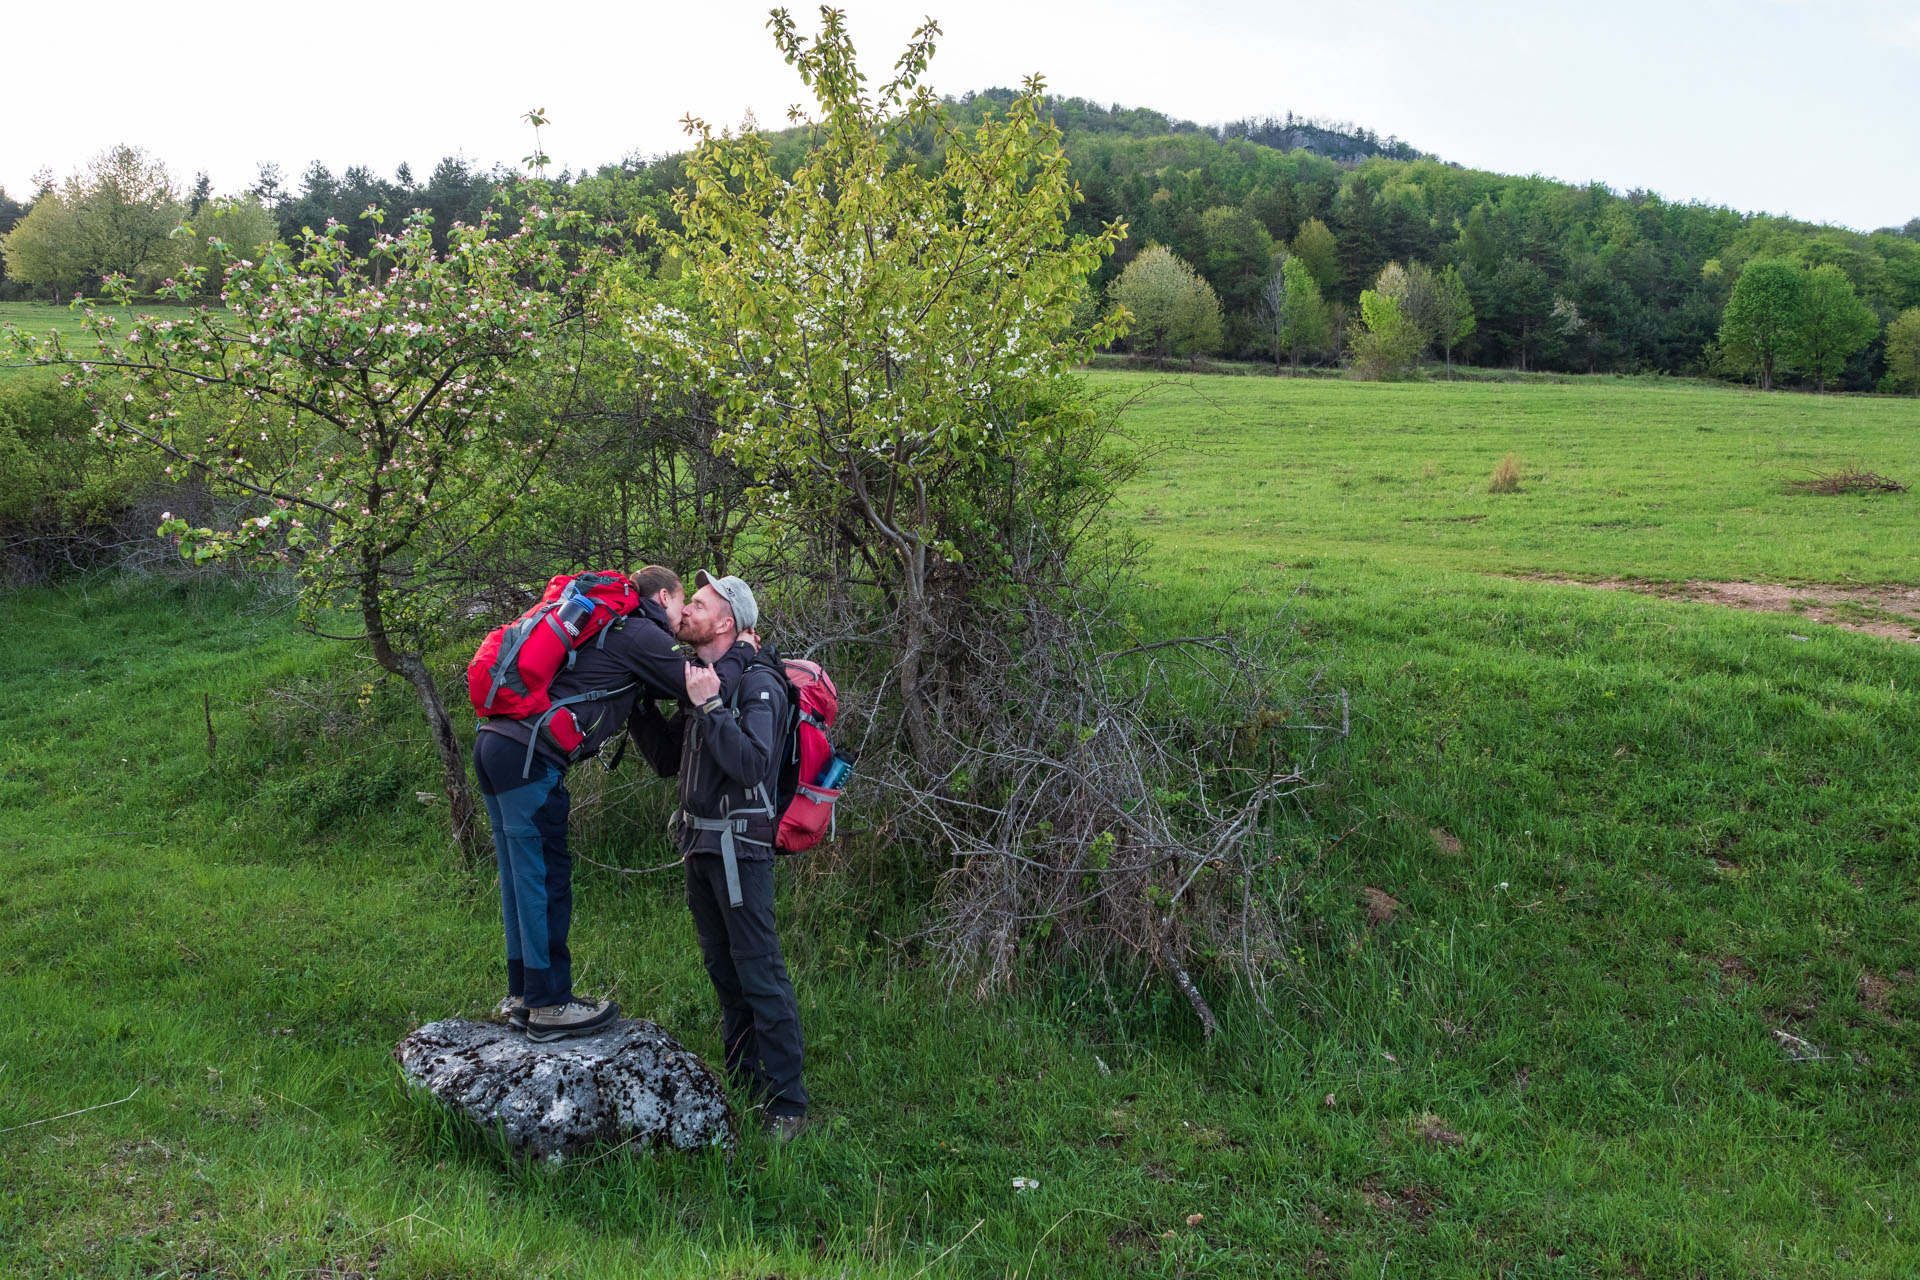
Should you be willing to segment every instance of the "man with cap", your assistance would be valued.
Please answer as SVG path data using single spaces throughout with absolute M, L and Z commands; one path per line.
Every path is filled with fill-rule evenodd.
M 572 910 L 572 858 L 568 845 L 569 795 L 565 779 L 572 765 L 595 753 L 622 732 L 637 701 L 675 696 L 684 685 L 686 665 L 673 638 L 685 600 L 681 579 L 668 568 L 650 565 L 631 575 L 640 599 L 638 610 L 606 627 L 594 643 L 579 650 L 549 686 L 556 705 L 571 704 L 583 740 L 571 753 L 564 750 L 532 720 L 497 715 L 480 721 L 473 752 L 475 769 L 492 828 L 499 873 L 509 995 L 504 1008 L 513 1024 L 538 1042 L 592 1033 L 619 1015 L 617 1003 L 578 996 L 573 992 L 569 938 Z M 724 661 L 720 675 L 735 679 L 740 661 Z
M 686 602 L 676 631 L 681 643 L 692 647 L 700 661 L 686 665 L 686 699 L 668 720 L 648 701 L 632 717 L 629 730 L 642 753 L 662 776 L 678 778 L 680 807 L 674 821 L 685 868 L 687 896 L 704 962 L 720 1003 L 726 1068 L 736 1085 L 747 1087 L 765 1109 L 768 1131 L 782 1142 L 804 1129 L 808 1098 L 802 1078 L 804 1053 L 797 1004 L 775 929 L 773 860 L 778 821 L 778 784 L 789 729 L 790 695 L 783 671 L 742 636 L 758 623 L 757 604 L 742 579 L 699 572 L 693 577 L 698 589 Z

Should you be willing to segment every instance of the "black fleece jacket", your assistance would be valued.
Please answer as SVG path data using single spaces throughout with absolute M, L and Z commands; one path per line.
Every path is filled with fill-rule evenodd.
M 751 860 L 772 858 L 778 815 L 755 811 L 778 802 L 778 782 L 787 741 L 788 697 L 786 681 L 763 663 L 753 661 L 757 651 L 741 641 L 713 665 L 721 679 L 721 707 L 711 712 L 689 705 L 683 694 L 672 718 L 664 718 L 650 700 L 634 711 L 628 731 L 647 760 L 663 777 L 678 777 L 682 814 L 704 818 L 742 817 L 747 827 L 735 836 L 737 858 Z M 683 823 L 678 834 L 682 853 L 720 853 L 720 833 L 695 830 Z
M 576 653 L 573 666 L 558 673 L 549 689 L 554 702 L 589 691 L 627 688 L 611 697 L 571 705 L 570 709 L 586 738 L 576 760 L 591 757 L 627 724 L 637 702 L 664 699 L 684 700 L 686 654 L 677 648 L 664 609 L 653 599 L 643 599 L 636 611 L 606 628 L 604 645 L 597 636 Z M 532 736 L 532 721 L 492 716 L 480 722 L 480 730 L 504 735 L 524 747 Z M 724 684 L 737 679 L 744 661 L 728 653 L 715 665 Z M 566 767 L 569 762 L 543 737 L 535 752 L 545 761 Z

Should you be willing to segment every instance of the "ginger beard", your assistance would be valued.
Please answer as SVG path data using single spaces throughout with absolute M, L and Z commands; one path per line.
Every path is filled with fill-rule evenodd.
M 712 643 L 734 625 L 730 605 L 710 586 L 704 586 L 686 602 L 680 613 L 676 633 L 678 639 L 698 649 Z

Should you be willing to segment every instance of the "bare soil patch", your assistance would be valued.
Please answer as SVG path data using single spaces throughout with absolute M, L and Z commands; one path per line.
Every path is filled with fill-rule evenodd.
M 1859 986 L 1862 1003 L 1872 1012 L 1884 1015 L 1890 1012 L 1893 985 L 1889 980 L 1870 971 L 1862 972 Z
M 1432 1146 L 1450 1146 L 1464 1144 L 1465 1138 L 1438 1115 L 1427 1113 L 1416 1118 L 1411 1125 L 1412 1133 Z
M 1379 1213 L 1404 1218 L 1416 1224 L 1418 1230 L 1425 1234 L 1427 1226 L 1424 1220 L 1430 1217 L 1441 1202 L 1439 1194 L 1433 1189 L 1421 1183 L 1410 1183 L 1396 1190 L 1384 1184 L 1377 1175 L 1370 1175 L 1360 1183 L 1359 1192 L 1369 1207 Z
M 1920 587 L 1895 584 L 1861 586 L 1845 584 L 1803 583 L 1788 584 L 1698 580 L 1654 581 L 1631 578 L 1580 579 L 1547 575 L 1506 575 L 1521 580 L 1621 591 L 1758 612 L 1790 613 L 1822 624 L 1908 642 L 1920 641 Z

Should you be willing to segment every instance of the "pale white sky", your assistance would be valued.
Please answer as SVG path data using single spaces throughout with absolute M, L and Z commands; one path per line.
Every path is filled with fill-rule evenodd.
M 1020 0 L 850 0 L 845 6 L 870 79 L 883 79 L 916 20 L 931 11 L 945 31 L 929 80 L 946 94 L 1007 84 L 1038 70 L 1056 91 L 1207 122 L 1286 111 L 1351 120 L 1471 167 L 1606 184 L 1869 229 L 1920 217 L 1920 0 L 1617 0 L 1609 5 L 1542 0 L 1265 0 L 1117 0 L 1082 4 Z M 729 124 L 750 110 L 771 127 L 804 92 L 764 31 L 766 4 L 738 2 L 420 3 L 408 0 L 345 7 L 204 1 L 188 7 L 102 0 L 84 7 L 21 5 L 8 18 L 7 122 L 0 129 L 0 184 L 22 197 L 43 165 L 61 176 L 113 142 L 132 142 L 164 158 L 184 182 L 204 168 L 219 191 L 242 188 L 266 159 L 295 177 L 316 157 L 338 172 L 357 162 L 387 173 L 406 160 L 422 178 L 442 154 L 515 162 L 531 149 L 521 112 L 542 105 L 553 119 L 546 147 L 557 163 L 584 166 L 683 146 L 677 120 L 688 111 Z M 794 7 L 810 30 L 816 10 Z

